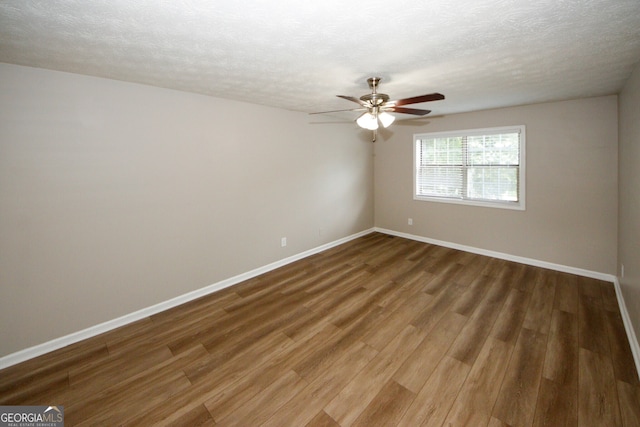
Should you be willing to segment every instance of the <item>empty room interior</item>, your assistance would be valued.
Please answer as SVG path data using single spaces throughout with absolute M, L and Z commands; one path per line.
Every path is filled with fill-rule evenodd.
M 636 0 L 551 1 L 491 0 L 269 2 L 6 0 L 0 2 L 0 407 L 55 406 L 67 425 L 406 426 L 640 426 L 640 3 Z

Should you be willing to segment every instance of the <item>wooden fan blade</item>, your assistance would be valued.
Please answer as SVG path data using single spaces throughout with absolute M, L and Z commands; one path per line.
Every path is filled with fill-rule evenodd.
M 365 111 L 368 109 L 366 108 L 356 108 L 352 109 L 348 109 L 334 110 L 328 111 L 316 112 L 308 113 L 311 115 L 320 114 L 324 114 L 340 112 L 353 111 Z
M 335 95 L 338 97 L 354 102 L 366 107 L 369 105 L 366 102 L 354 97 L 350 96 L 340 95 Z
M 418 103 L 434 101 L 441 100 L 445 99 L 445 96 L 439 93 L 428 94 L 419 96 L 391 101 L 387 102 L 387 104 L 391 104 L 395 106 L 398 106 Z
M 426 110 L 410 108 L 398 107 L 388 107 L 390 108 L 385 108 L 385 111 L 389 111 L 399 113 L 417 115 L 422 116 L 430 113 L 432 111 L 430 110 Z

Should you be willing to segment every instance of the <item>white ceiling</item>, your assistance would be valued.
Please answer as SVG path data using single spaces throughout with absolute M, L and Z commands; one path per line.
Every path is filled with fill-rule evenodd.
M 0 5 L 0 61 L 135 82 L 306 112 L 355 107 L 335 94 L 359 96 L 369 92 L 365 79 L 374 75 L 383 77 L 380 90 L 395 99 L 435 92 L 445 93 L 447 100 L 413 106 L 432 109 L 432 115 L 618 93 L 640 58 L 640 0 L 333 0 L 305 1 L 297 0 L 1 0 Z

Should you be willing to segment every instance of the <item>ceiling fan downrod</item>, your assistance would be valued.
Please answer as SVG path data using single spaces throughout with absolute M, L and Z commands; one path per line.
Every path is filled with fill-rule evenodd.
M 371 77 L 367 79 L 367 80 L 369 87 L 372 91 L 372 93 L 377 93 L 377 88 L 378 84 L 381 79 L 380 77 Z

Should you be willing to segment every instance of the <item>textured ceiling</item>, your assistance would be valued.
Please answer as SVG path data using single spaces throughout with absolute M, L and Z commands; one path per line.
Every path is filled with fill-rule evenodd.
M 448 99 L 419 106 L 431 108 L 436 115 L 515 105 L 618 93 L 640 58 L 640 0 L 367 0 L 270 0 L 223 1 L 219 0 L 0 0 L 0 61 L 141 83 L 305 112 L 349 108 L 354 105 L 334 96 L 338 94 L 359 96 L 369 92 L 365 79 L 374 75 L 383 77 L 380 90 L 395 99 L 437 91 L 445 94 Z

